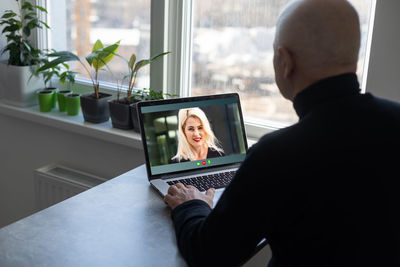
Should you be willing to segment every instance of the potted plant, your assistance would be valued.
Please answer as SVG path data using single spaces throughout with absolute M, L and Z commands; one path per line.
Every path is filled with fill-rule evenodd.
M 137 97 L 142 95 L 142 90 L 136 89 L 134 92 L 134 86 L 136 81 L 137 75 L 139 70 L 145 66 L 168 54 L 169 52 L 165 52 L 156 55 L 148 59 L 141 60 L 136 63 L 136 55 L 133 53 L 129 59 L 129 60 L 124 59 L 127 63 L 129 72 L 124 78 L 128 78 L 128 87 L 126 93 L 126 97 L 121 98 L 120 96 L 122 91 L 121 86 L 119 86 L 117 95 L 116 99 L 109 102 L 110 113 L 113 127 L 123 129 L 130 129 L 134 128 L 132 117 L 132 106 L 141 99 Z
M 58 76 L 59 80 L 63 85 L 67 81 L 68 81 L 67 86 L 68 89 L 62 90 L 57 92 L 57 98 L 60 112 L 63 112 L 67 110 L 66 101 L 66 96 L 67 96 L 74 93 L 73 92 L 70 88 L 75 82 L 75 77 L 77 74 L 77 72 L 72 71 L 69 69 L 69 65 L 65 63 L 61 64 L 65 67 L 64 71 L 56 73 L 57 77 Z
M 50 90 L 40 90 L 37 94 L 38 97 L 39 107 L 40 112 L 50 112 L 54 107 L 54 102 L 55 92 Z
M 177 96 L 172 94 L 166 93 L 161 92 L 163 91 L 156 91 L 150 88 L 146 89 L 145 87 L 144 89 L 136 91 L 133 98 L 135 99 L 134 103 L 131 104 L 131 115 L 133 126 L 134 131 L 139 132 L 140 132 L 139 120 L 138 115 L 137 103 L 141 101 L 158 100 L 164 99 L 164 97 L 175 97 Z
M 64 95 L 68 94 L 73 92 L 70 90 L 66 90 L 58 91 L 56 87 L 51 87 L 51 82 L 53 77 L 58 77 L 60 82 L 64 85 L 67 80 L 69 82 L 68 85 L 69 86 L 75 82 L 75 77 L 77 73 L 70 70 L 68 63 L 61 63 L 50 68 L 44 70 L 40 70 L 41 66 L 49 63 L 47 55 L 45 55 L 40 59 L 40 63 L 38 63 L 31 77 L 36 76 L 42 76 L 44 86 L 43 90 L 47 90 L 54 91 L 53 98 L 53 109 L 56 105 L 57 99 L 58 99 L 60 111 L 65 111 L 65 100 Z M 53 53 L 57 52 L 54 49 L 52 52 Z
M 47 13 L 46 9 L 40 6 L 32 4 L 28 1 L 21 2 L 16 0 L 19 8 L 17 12 L 10 10 L 6 10 L 0 19 L 0 25 L 4 27 L 2 33 L 6 38 L 7 44 L 2 50 L 2 54 L 9 53 L 8 61 L 0 63 L 0 96 L 6 102 L 10 104 L 23 107 L 37 105 L 36 91 L 41 87 L 41 80 L 35 77 L 31 79 L 31 72 L 34 66 L 39 62 L 42 51 L 36 48 L 30 43 L 29 38 L 33 30 L 45 28 L 50 28 L 47 24 L 39 19 L 39 12 Z
M 85 121 L 96 123 L 104 122 L 109 120 L 109 110 L 108 101 L 113 95 L 101 92 L 99 91 L 99 71 L 105 67 L 108 69 L 107 64 L 112 60 L 115 55 L 119 56 L 116 52 L 119 46 L 119 41 L 109 46 L 104 47 L 101 41 L 97 40 L 94 45 L 90 54 L 85 57 L 86 62 L 88 66 L 82 62 L 78 56 L 69 51 L 64 51 L 48 54 L 49 57 L 54 59 L 43 65 L 38 71 L 43 71 L 49 69 L 61 63 L 64 63 L 70 61 L 78 61 L 83 67 L 89 76 L 93 87 L 94 92 L 87 94 L 81 96 L 81 103 L 82 111 Z
M 131 101 L 128 101 L 126 97 L 122 98 L 120 97 L 123 90 L 121 85 L 117 82 L 117 98 L 108 102 L 110 111 L 110 115 L 113 127 L 115 128 L 124 129 L 132 129 L 133 127 L 131 116 L 130 107 Z

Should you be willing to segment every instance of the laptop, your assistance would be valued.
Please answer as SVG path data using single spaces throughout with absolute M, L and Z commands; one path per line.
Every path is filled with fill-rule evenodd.
M 141 135 L 144 149 L 146 166 L 149 182 L 162 196 L 166 195 L 170 186 L 179 182 L 185 185 L 193 185 L 203 192 L 211 187 L 216 189 L 216 199 L 218 199 L 224 189 L 230 182 L 241 163 L 245 158 L 248 147 L 238 93 L 226 94 L 148 101 L 142 101 L 137 104 Z

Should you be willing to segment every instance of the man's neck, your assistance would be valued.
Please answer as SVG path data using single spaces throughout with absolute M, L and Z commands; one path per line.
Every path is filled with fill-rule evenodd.
M 299 73 L 294 77 L 293 82 L 293 93 L 290 99 L 292 102 L 298 93 L 299 93 L 313 84 L 324 79 L 331 77 L 338 76 L 342 74 L 349 73 L 356 73 L 356 65 L 350 65 L 348 66 L 343 66 L 335 68 L 326 68 L 324 71 L 320 70 L 312 72 L 306 73 Z

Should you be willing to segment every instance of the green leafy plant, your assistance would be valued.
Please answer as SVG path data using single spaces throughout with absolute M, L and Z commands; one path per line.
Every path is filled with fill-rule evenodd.
M 132 94 L 131 99 L 138 101 L 154 100 L 158 100 L 165 99 L 165 97 L 169 97 L 171 98 L 176 97 L 178 96 L 174 94 L 164 93 L 161 91 L 156 91 L 150 88 L 143 88 L 145 89 L 141 89 L 137 90 Z
M 79 73 L 70 70 L 69 67 L 69 65 L 64 63 L 63 66 L 65 67 L 64 71 L 59 72 L 56 74 L 59 78 L 60 82 L 63 84 L 65 84 L 66 81 L 70 82 L 68 83 L 68 87 L 72 84 L 76 83 L 75 82 L 75 76 Z
M 77 72 L 72 71 L 67 63 L 61 63 L 45 70 L 40 71 L 41 66 L 42 66 L 49 63 L 49 61 L 47 56 L 45 53 L 45 55 L 41 57 L 40 61 L 37 65 L 35 69 L 32 74 L 32 76 L 37 76 L 41 75 L 43 79 L 45 88 L 49 87 L 49 83 L 53 77 L 58 77 L 61 83 L 63 84 L 67 81 L 69 82 L 68 85 L 69 86 L 75 82 L 75 77 L 77 74 Z M 51 53 L 56 53 L 56 51 L 52 49 Z
M 136 55 L 133 53 L 130 58 L 131 59 L 127 60 L 129 72 L 128 77 L 128 82 L 127 99 L 129 104 L 132 100 L 137 100 L 136 96 L 137 97 L 144 99 L 143 97 L 149 94 L 146 94 L 146 90 L 137 90 L 133 95 L 133 91 L 137 76 L 139 70 L 145 66 L 150 64 L 160 58 L 170 53 L 171 52 L 164 52 L 156 55 L 148 59 L 144 59 L 137 62 L 136 61 Z M 151 94 L 155 96 L 158 93 L 152 90 L 147 90 L 147 93 L 152 92 Z M 161 95 L 162 97 L 162 93 L 161 91 Z M 159 99 L 161 98 L 156 98 Z
M 16 0 L 19 8 L 18 13 L 11 10 L 6 10 L 0 19 L 0 25 L 4 26 L 2 33 L 7 38 L 7 44 L 1 53 L 9 52 L 8 64 L 18 66 L 30 66 L 38 63 L 41 55 L 41 50 L 33 47 L 28 39 L 32 32 L 34 30 L 38 28 L 42 29 L 43 27 L 50 28 L 44 21 L 40 20 L 38 16 L 39 12 L 47 13 L 46 9 L 38 5 L 34 5 L 27 1 L 21 2 L 20 0 Z
M 47 55 L 50 58 L 55 58 L 50 61 L 46 63 L 37 70 L 40 72 L 45 71 L 53 68 L 63 63 L 71 61 L 78 61 L 83 67 L 89 76 L 93 85 L 94 93 L 94 98 L 100 98 L 99 87 L 99 71 L 105 67 L 111 72 L 107 65 L 116 55 L 120 57 L 116 52 L 117 52 L 119 45 L 119 41 L 109 46 L 104 47 L 101 41 L 97 40 L 94 45 L 90 54 L 85 57 L 86 62 L 90 68 L 76 55 L 69 51 L 63 51 L 51 53 Z
M 67 80 L 69 83 L 69 85 L 74 83 L 75 81 L 75 77 L 77 73 L 69 69 L 69 65 L 65 63 L 62 63 L 61 66 L 56 66 L 40 73 L 42 75 L 44 82 L 45 87 L 49 87 L 48 83 L 50 82 L 53 77 L 58 77 L 61 83 L 64 84 Z

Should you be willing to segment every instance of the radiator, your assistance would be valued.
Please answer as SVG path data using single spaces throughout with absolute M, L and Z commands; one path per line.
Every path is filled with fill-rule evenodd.
M 106 181 L 106 179 L 90 174 L 59 165 L 52 164 L 39 168 L 34 171 L 35 196 L 36 200 L 36 209 L 40 210 L 48 207 L 82 192 Z

